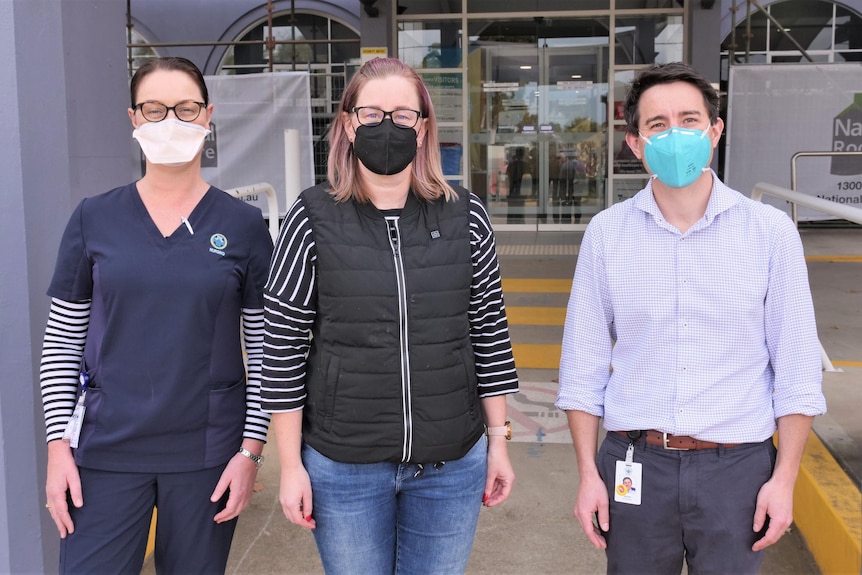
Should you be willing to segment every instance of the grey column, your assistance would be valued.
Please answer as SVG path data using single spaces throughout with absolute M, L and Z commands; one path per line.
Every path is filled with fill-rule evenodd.
M 131 167 L 128 120 L 124 112 L 128 106 L 124 29 L 124 3 L 111 0 L 72 2 L 57 0 L 0 0 L 0 79 L 0 223 L 0 243 L 3 247 L 0 267 L 0 366 L 3 378 L 0 388 L 0 455 L 4 462 L 0 476 L 0 573 L 57 573 L 58 533 L 43 505 L 46 455 L 44 427 L 38 388 L 39 357 L 49 301 L 45 293 L 52 274 L 59 240 L 73 206 L 82 198 L 128 182 Z

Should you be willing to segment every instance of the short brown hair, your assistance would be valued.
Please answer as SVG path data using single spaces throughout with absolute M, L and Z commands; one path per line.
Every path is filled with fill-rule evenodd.
M 711 124 L 715 124 L 718 119 L 719 97 L 716 91 L 707 79 L 690 66 L 679 62 L 673 62 L 664 64 L 656 64 L 640 72 L 632 82 L 624 103 L 624 118 L 626 122 L 626 132 L 635 135 L 639 134 L 639 127 L 640 114 L 638 105 L 642 94 L 648 89 L 657 85 L 676 82 L 687 82 L 701 91 Z

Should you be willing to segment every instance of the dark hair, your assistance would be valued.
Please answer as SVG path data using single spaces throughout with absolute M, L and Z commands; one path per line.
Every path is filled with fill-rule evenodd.
M 208 96 L 208 91 L 202 73 L 195 64 L 186 58 L 178 57 L 163 57 L 148 61 L 138 68 L 132 78 L 130 85 L 130 94 L 132 109 L 137 105 L 136 98 L 137 90 L 140 83 L 146 76 L 156 70 L 179 71 L 184 72 L 189 75 L 199 88 L 205 105 L 209 105 Z
M 640 98 L 645 91 L 657 85 L 678 82 L 687 82 L 701 91 L 711 124 L 718 120 L 719 96 L 709 81 L 692 67 L 680 62 L 673 62 L 664 64 L 656 64 L 640 72 L 632 82 L 624 103 L 624 118 L 626 122 L 626 132 L 635 135 L 639 133 L 640 112 L 638 107 Z

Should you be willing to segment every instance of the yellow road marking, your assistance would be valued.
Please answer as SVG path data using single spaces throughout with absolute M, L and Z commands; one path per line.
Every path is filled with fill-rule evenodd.
M 502 279 L 503 292 L 510 293 L 570 293 L 572 283 L 571 279 Z
M 559 369 L 561 350 L 562 345 L 545 344 L 512 344 L 516 368 L 522 369 Z
M 563 307 L 539 307 L 517 306 L 507 306 L 506 310 L 508 319 L 510 325 L 530 325 L 563 326 L 567 309 Z
M 819 255 L 815 256 L 805 256 L 806 261 L 817 261 L 840 262 L 862 262 L 862 255 Z

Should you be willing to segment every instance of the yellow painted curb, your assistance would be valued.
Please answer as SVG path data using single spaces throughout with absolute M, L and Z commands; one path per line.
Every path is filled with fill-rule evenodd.
M 824 575 L 859 575 L 862 565 L 862 496 L 859 489 L 839 466 L 818 437 L 812 432 L 807 443 L 794 492 L 794 521 L 819 567 Z
M 563 326 L 566 314 L 566 308 L 562 307 L 539 307 L 517 306 L 507 306 L 506 310 L 508 321 L 510 325 L 532 325 L 555 326 Z

